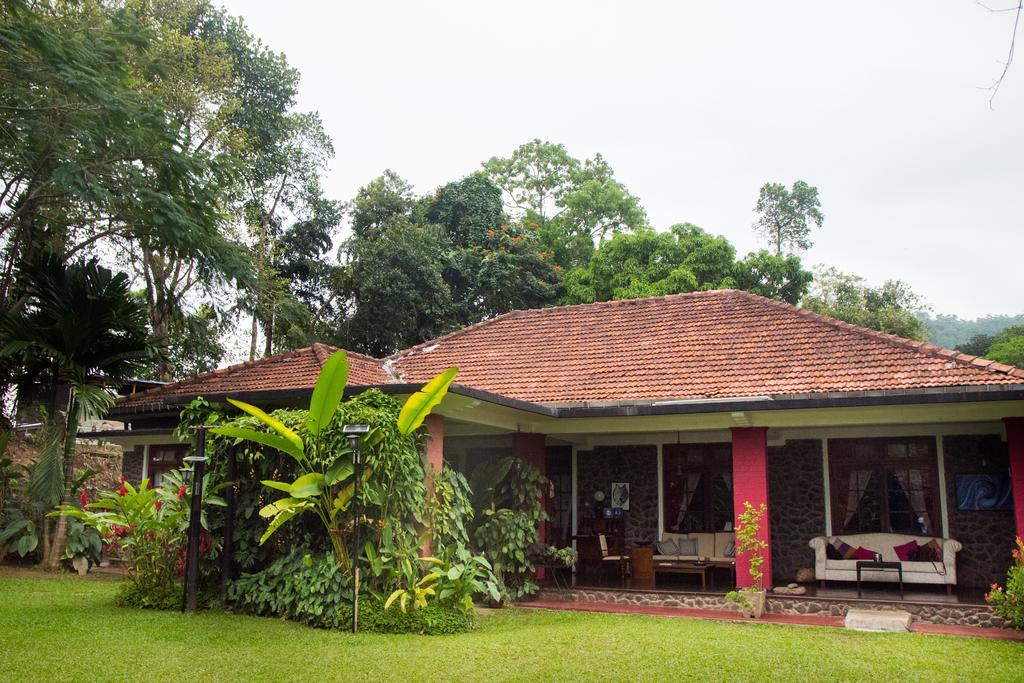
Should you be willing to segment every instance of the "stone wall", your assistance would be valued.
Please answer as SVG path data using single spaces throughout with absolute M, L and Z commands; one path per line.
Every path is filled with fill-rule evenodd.
M 81 471 L 91 470 L 95 472 L 85 485 L 84 489 L 90 499 L 94 499 L 98 492 L 117 488 L 122 468 L 122 450 L 120 446 L 81 439 L 76 442 L 75 469 Z M 39 451 L 32 439 L 15 436 L 9 441 L 7 451 L 2 455 L 9 458 L 16 464 L 28 465 L 38 459 Z
M 790 614 L 843 617 L 849 609 L 882 610 L 902 610 L 910 613 L 915 621 L 940 624 L 1002 628 L 1008 628 L 1008 624 L 993 615 L 987 606 L 933 603 L 902 602 L 877 602 L 869 600 L 828 599 L 816 597 L 783 597 L 769 594 L 766 603 L 766 612 L 774 614 Z M 566 589 L 545 588 L 538 595 L 538 599 L 609 604 L 738 611 L 737 606 L 725 602 L 724 595 L 698 593 L 578 588 Z
M 944 455 L 950 537 L 960 541 L 963 547 L 957 555 L 957 582 L 959 586 L 987 587 L 994 582 L 1004 582 L 1011 561 L 1010 552 L 1013 546 L 1015 522 L 1013 511 L 962 511 L 957 508 L 956 474 L 1007 473 L 1009 466 L 1006 444 L 996 435 L 973 435 L 969 436 L 948 436 L 944 438 Z
M 628 446 L 598 447 L 591 451 L 577 453 L 578 509 L 578 519 L 594 515 L 594 491 L 603 491 L 607 499 L 610 495 L 612 482 L 628 482 L 630 486 L 630 509 L 625 514 L 625 539 L 627 546 L 657 540 L 658 517 L 657 464 L 657 448 L 652 446 Z
M 132 450 L 126 450 L 123 455 L 122 464 L 122 473 L 128 481 L 137 486 L 141 481 L 143 472 L 144 446 L 137 446 Z
M 825 534 L 825 509 L 821 441 L 817 440 L 792 440 L 781 446 L 768 448 L 769 511 L 771 530 L 773 579 L 776 585 L 793 582 L 799 568 L 814 567 L 814 551 L 807 545 L 811 538 Z

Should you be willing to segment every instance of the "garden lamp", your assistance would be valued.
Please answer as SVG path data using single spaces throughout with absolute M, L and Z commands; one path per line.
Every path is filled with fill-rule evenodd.
M 189 525 L 188 529 L 185 574 L 185 588 L 182 611 L 193 613 L 197 608 L 198 578 L 198 559 L 201 528 L 201 513 L 202 493 L 205 465 L 208 459 L 205 455 L 206 425 L 196 426 L 197 436 L 195 454 L 182 459 L 193 467 L 183 471 L 183 476 L 192 471 Z
M 359 444 L 359 438 L 369 432 L 370 426 L 365 424 L 346 425 L 341 430 L 348 440 L 352 452 L 354 471 L 354 488 L 353 492 L 354 514 L 354 521 L 353 532 L 354 546 L 353 603 L 352 633 L 358 633 L 358 608 L 360 581 L 360 554 L 361 508 L 359 496 L 359 485 L 362 474 L 362 465 Z

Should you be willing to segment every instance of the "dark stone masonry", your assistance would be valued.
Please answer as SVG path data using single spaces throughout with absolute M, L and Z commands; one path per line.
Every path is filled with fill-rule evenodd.
M 136 486 L 141 482 L 143 471 L 144 446 L 138 446 L 133 450 L 126 450 L 123 454 L 121 471 L 126 480 Z
M 824 491 L 821 440 L 792 440 L 781 446 L 768 448 L 768 460 L 769 513 L 771 529 L 773 579 L 776 585 L 783 585 L 796 580 L 796 573 L 800 568 L 814 567 L 814 551 L 807 545 L 811 538 L 825 534 Z
M 657 540 L 658 515 L 657 466 L 657 450 L 654 445 L 646 446 L 620 446 L 598 447 L 588 452 L 579 452 L 577 456 L 578 500 L 578 516 L 580 520 L 594 516 L 595 501 L 593 495 L 598 489 L 609 497 L 612 482 L 628 482 L 630 486 L 630 509 L 625 515 L 625 540 L 627 547 L 642 543 L 650 543 Z
M 826 599 L 813 597 L 783 597 L 769 594 L 765 611 L 775 614 L 791 614 L 844 617 L 849 609 L 882 610 L 899 610 L 909 612 L 915 621 L 937 624 L 999 628 L 1009 628 L 1004 621 L 992 615 L 988 607 L 979 605 L 903 602 L 875 602 L 867 600 Z M 561 590 L 545 589 L 537 596 L 541 599 L 576 602 L 607 603 L 611 604 L 739 611 L 736 606 L 725 602 L 724 595 L 695 593 L 575 588 Z
M 944 455 L 950 537 L 959 541 L 963 547 L 957 555 L 957 580 L 959 586 L 986 588 L 993 582 L 1004 583 L 1011 560 L 1010 553 L 1013 548 L 1015 523 L 1013 511 L 960 511 L 957 504 L 956 478 L 958 474 L 1008 473 L 1009 465 L 1006 444 L 996 435 L 948 436 L 944 438 Z

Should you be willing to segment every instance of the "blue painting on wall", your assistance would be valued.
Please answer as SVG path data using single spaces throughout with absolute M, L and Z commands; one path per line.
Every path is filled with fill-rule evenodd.
M 956 475 L 957 503 L 958 509 L 963 510 L 1005 511 L 1013 509 L 1011 482 L 1008 475 L 997 473 L 990 474 L 978 474 Z

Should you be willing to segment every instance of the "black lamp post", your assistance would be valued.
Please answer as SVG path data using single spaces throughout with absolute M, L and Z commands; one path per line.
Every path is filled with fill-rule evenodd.
M 342 430 L 348 440 L 353 456 L 354 475 L 353 490 L 354 516 L 353 537 L 354 541 L 353 608 L 352 633 L 358 633 L 358 617 L 360 578 L 361 533 L 361 520 L 362 512 L 359 494 L 359 486 L 362 474 L 362 466 L 359 439 L 369 431 L 369 425 L 361 424 L 354 425 L 344 425 Z
M 194 613 L 197 609 L 198 579 L 198 559 L 201 528 L 201 508 L 205 465 L 208 460 L 205 455 L 206 425 L 196 426 L 197 436 L 195 455 L 184 457 L 184 461 L 192 465 L 190 512 L 185 563 L 185 588 L 182 611 L 188 613 Z

